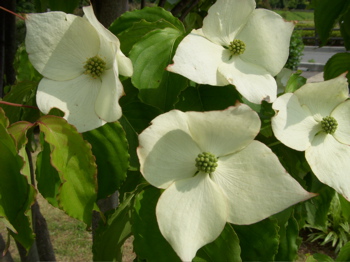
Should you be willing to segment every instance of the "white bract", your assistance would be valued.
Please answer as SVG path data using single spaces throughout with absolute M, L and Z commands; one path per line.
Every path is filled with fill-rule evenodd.
M 311 168 L 320 181 L 328 185 L 344 196 L 348 200 L 350 200 L 350 110 L 350 101 L 348 100 L 348 83 L 344 74 L 334 79 L 317 83 L 310 83 L 306 84 L 293 93 L 288 93 L 281 96 L 274 102 L 273 107 L 276 111 L 276 115 L 272 119 L 272 127 L 276 138 L 289 147 L 299 151 L 305 151 L 305 157 Z
M 154 186 L 165 190 L 157 203 L 156 214 L 160 231 L 183 261 L 191 261 L 199 248 L 213 241 L 219 236 L 227 222 L 238 224 L 253 224 L 298 202 L 309 198 L 314 195 L 307 192 L 287 173 L 271 150 L 260 142 L 253 140 L 260 130 L 260 120 L 257 114 L 244 104 L 221 111 L 199 112 L 183 112 L 174 110 L 159 116 L 152 121 L 152 125 L 142 132 L 139 136 L 139 143 L 138 154 L 141 166 L 141 171 L 146 180 Z
M 119 74 L 131 77 L 133 70 L 131 62 L 121 51 L 119 39 L 100 24 L 94 14 L 92 6 L 82 8 L 85 14 L 84 18 L 61 12 L 52 12 L 37 14 L 27 14 L 26 19 L 27 34 L 25 42 L 30 61 L 33 65 L 44 77 L 39 84 L 36 99 L 39 109 L 46 114 L 53 108 L 57 108 L 65 113 L 64 117 L 71 124 L 75 125 L 79 132 L 87 131 L 98 127 L 106 123 L 118 120 L 122 114 L 118 101 L 120 97 L 124 94 L 123 87 L 118 77 Z
M 210 8 L 203 22 L 203 28 L 193 31 L 181 41 L 177 49 L 173 60 L 174 64 L 168 66 L 167 70 L 180 74 L 199 84 L 207 84 L 217 86 L 222 86 L 230 84 L 235 85 L 238 91 L 250 102 L 259 103 L 263 100 L 271 102 L 276 99 L 277 87 L 274 76 L 278 74 L 286 63 L 289 53 L 289 44 L 294 25 L 289 22 L 285 22 L 277 13 L 263 9 L 255 9 L 255 0 L 217 0 L 215 4 Z

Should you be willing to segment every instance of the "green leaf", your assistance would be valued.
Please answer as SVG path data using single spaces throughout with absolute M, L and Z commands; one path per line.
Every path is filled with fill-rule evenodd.
M 171 73 L 165 70 L 167 66 L 171 63 L 173 55 L 179 42 L 182 38 L 184 33 L 183 32 L 173 28 L 165 28 L 152 31 L 135 44 L 130 52 L 130 59 L 132 60 L 134 67 L 134 73 L 132 77 L 132 84 L 140 90 L 139 96 L 142 101 L 146 103 L 159 108 L 164 111 L 167 111 L 174 108 L 174 105 L 180 92 L 187 86 L 187 79 L 182 76 Z
M 143 20 L 138 21 L 140 22 L 135 22 L 132 26 L 119 34 L 118 33 L 118 37 L 121 43 L 121 49 L 124 54 L 128 54 L 135 43 L 137 43 L 141 38 L 145 36 L 150 32 L 154 30 L 167 28 L 167 27 L 171 28 L 175 28 L 172 24 L 167 21 L 163 19 L 154 22 L 150 22 Z
M 314 17 L 316 30 L 320 38 L 321 42 L 321 46 L 325 45 L 330 35 L 331 31 L 341 15 L 346 11 L 350 4 L 349 0 L 334 0 L 330 1 L 320 0 L 315 0 L 315 6 Z
M 345 199 L 342 195 L 338 194 L 339 199 L 341 207 L 342 216 L 350 223 L 350 202 Z
M 157 202 L 161 194 L 159 189 L 149 186 L 144 189 L 144 191 L 137 195 L 134 208 L 132 232 L 135 238 L 133 243 L 135 251 L 139 257 L 148 261 L 165 261 L 169 262 L 176 261 L 180 261 L 180 259 L 176 254 L 168 242 L 164 238 L 160 232 L 156 218 L 155 210 Z
M 136 150 L 138 146 L 138 133 L 141 133 L 144 129 L 148 127 L 150 123 L 157 115 L 161 114 L 161 110 L 154 107 L 146 104 L 140 101 L 138 97 L 139 91 L 132 84 L 130 79 L 126 79 L 128 80 L 123 81 L 123 84 L 126 95 L 121 98 L 119 102 L 122 108 L 123 114 L 122 118 L 118 120 L 123 127 L 126 133 L 126 137 L 129 144 L 130 164 L 130 170 L 137 170 L 139 167 L 139 162 Z
M 299 227 L 297 222 L 294 216 L 293 208 L 290 208 L 277 214 L 272 217 L 277 218 L 280 229 L 279 231 L 280 241 L 278 252 L 274 259 L 277 261 L 295 261 L 298 254 L 299 246 L 301 243 L 301 239 L 299 236 Z M 281 219 L 284 214 L 285 217 Z
M 161 20 L 165 21 L 171 24 L 175 28 L 185 33 L 184 27 L 180 20 L 176 18 L 169 12 L 160 7 L 146 7 L 140 10 L 135 10 L 131 12 L 127 12 L 123 14 L 116 20 L 112 24 L 109 28 L 110 31 L 116 35 L 120 34 L 121 32 L 126 30 L 134 25 L 134 23 L 140 22 L 141 20 L 149 22 L 155 22 Z
M 237 235 L 230 224 L 227 223 L 224 229 L 218 238 L 213 242 L 206 245 L 199 250 L 198 249 L 197 255 L 194 259 L 193 262 L 200 261 L 223 261 L 238 262 L 242 261 L 240 256 L 241 250 L 239 244 L 239 240 Z
M 4 111 L 0 108 L 0 191 L 0 216 L 7 227 L 12 230 L 10 234 L 28 250 L 31 246 L 34 240 L 33 232 L 31 228 L 30 221 L 26 214 L 30 209 L 31 205 L 34 201 L 35 195 L 35 190 L 28 182 L 27 178 L 22 173 L 22 169 L 24 165 L 23 159 L 19 156 L 14 139 L 10 135 L 7 130 L 8 124 L 8 120 L 5 116 Z
M 35 69 L 29 60 L 28 54 L 26 51 L 24 44 L 22 44 L 17 50 L 15 57 L 14 64 L 14 68 L 16 72 L 16 80 L 19 82 L 28 81 L 39 82 L 42 78 L 41 74 Z
M 123 114 L 128 120 L 132 126 L 136 133 L 140 133 L 149 126 L 150 122 L 157 116 L 163 112 L 155 107 L 146 104 L 140 101 L 139 96 L 138 98 L 139 93 L 138 89 L 134 87 L 129 79 L 123 82 L 124 89 L 127 94 L 121 98 L 119 102 L 123 110 Z
M 90 144 L 83 140 L 82 135 L 77 132 L 76 128 L 66 122 L 63 118 L 52 116 L 44 116 L 39 119 L 38 124 L 45 137 L 45 141 L 50 145 L 51 157 L 51 165 L 57 170 L 61 183 L 58 194 L 56 197 L 60 207 L 69 215 L 84 222 L 88 225 L 91 225 L 92 211 L 95 207 L 95 202 L 97 195 L 97 169 L 94 158 L 92 153 Z
M 124 130 L 118 122 L 111 123 L 108 123 L 96 129 L 83 133 L 83 137 L 92 145 L 92 152 L 96 159 L 98 174 L 98 193 L 97 198 L 100 199 L 105 198 L 114 193 L 125 179 L 129 164 L 128 144 Z
M 330 257 L 324 254 L 317 253 L 310 256 L 309 256 L 305 262 L 334 262 L 334 260 Z
M 342 16 L 341 15 L 340 22 L 339 20 L 341 34 L 344 40 L 344 43 L 346 50 L 350 50 L 350 7 L 347 12 Z
M 3 100 L 4 101 L 16 104 L 29 106 L 34 108 L 20 107 L 8 105 L 0 104 L 0 107 L 2 107 L 10 121 L 11 124 L 18 121 L 23 120 L 30 122 L 34 122 L 40 117 L 40 112 L 36 105 L 35 96 L 38 83 L 34 82 L 24 81 L 26 82 L 21 82 L 14 86 L 12 86 L 11 91 L 7 93 Z
M 125 241 L 131 234 L 131 217 L 133 206 L 135 194 L 130 194 L 127 199 L 120 204 L 117 209 L 110 211 L 106 213 L 107 221 L 104 225 L 102 218 L 100 221 L 99 227 L 97 229 L 94 236 L 93 247 L 93 257 L 94 261 L 122 261 L 122 247 Z
M 35 171 L 36 173 L 37 187 L 42 196 L 52 205 L 58 208 L 59 204 L 57 198 L 56 198 L 59 193 L 59 189 L 61 184 L 61 180 L 58 172 L 51 164 L 51 149 L 50 144 L 44 141 L 44 136 L 41 132 L 40 137 L 40 143 L 42 147 L 42 151 L 37 155 L 36 167 Z
M 297 73 L 292 74 L 288 81 L 286 86 L 285 89 L 285 93 L 292 93 L 299 89 L 299 88 L 305 84 L 307 79 L 304 77 L 300 76 L 302 72 L 300 71 L 295 72 Z
M 242 252 L 241 257 L 243 261 L 273 261 L 274 257 L 277 252 L 279 243 L 278 228 L 279 228 L 276 220 L 272 219 L 267 219 L 251 225 L 233 225 L 233 228 L 237 234 L 239 238 Z
M 185 111 L 199 111 L 222 110 L 227 108 L 227 107 L 235 105 L 238 100 L 239 102 L 240 96 L 234 86 L 230 85 L 226 86 L 218 86 L 200 85 L 197 87 L 189 87 L 180 94 L 179 100 L 176 104 L 175 107 L 180 110 Z
M 325 185 L 318 181 L 318 180 L 314 175 L 310 175 L 307 179 L 309 184 L 307 189 L 311 192 L 318 193 L 319 195 L 305 202 L 305 206 L 307 211 L 307 221 L 312 227 L 327 232 L 327 216 L 329 211 L 330 205 L 335 193 L 334 189 L 330 188 L 331 187 Z
M 335 261 L 340 261 L 338 262 L 345 261 L 350 261 L 350 242 L 347 243 L 341 248 L 339 253 Z
M 327 61 L 327 62 L 324 68 L 324 79 L 327 80 L 332 79 L 348 71 L 347 75 L 348 83 L 350 83 L 350 53 L 339 53 L 334 55 Z
M 17 122 L 10 126 L 8 129 L 9 135 L 10 133 L 15 140 L 17 151 L 18 151 L 24 147 L 27 144 L 28 140 L 26 136 L 27 131 L 32 127 L 33 127 L 33 124 L 28 122 L 22 121 L 21 122 Z

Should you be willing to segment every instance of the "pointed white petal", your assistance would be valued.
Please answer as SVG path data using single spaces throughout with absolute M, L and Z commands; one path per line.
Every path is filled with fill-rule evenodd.
M 152 125 L 143 131 L 139 136 L 139 147 L 137 151 L 140 162 L 140 171 L 148 182 L 159 188 L 166 188 L 174 181 L 181 179 L 192 177 L 197 171 L 195 164 L 195 160 L 198 154 L 202 152 L 192 138 L 191 138 L 187 123 L 187 117 L 185 113 L 177 110 L 173 110 L 157 117 L 152 121 Z
M 273 109 L 276 110 L 276 115 L 272 119 L 272 128 L 275 135 L 277 139 L 287 146 L 296 150 L 303 151 L 307 149 L 311 144 L 311 142 L 316 134 L 318 132 L 322 129 L 319 123 L 314 120 L 307 108 L 301 106 L 298 100 L 297 96 L 291 93 L 287 93 L 277 98 L 277 99 L 273 104 Z
M 213 42 L 223 46 L 227 46 L 232 41 L 233 41 L 236 35 L 249 18 L 249 16 L 254 10 L 256 5 L 254 0 L 219 0 L 209 8 L 207 17 L 203 21 L 203 32 L 207 38 Z
M 160 231 L 183 261 L 192 261 L 196 254 L 197 250 L 206 244 L 215 240 L 220 234 L 225 226 L 227 215 L 227 200 L 217 185 L 213 183 L 207 174 L 200 173 L 195 177 L 178 181 L 171 185 L 161 196 L 158 202 L 156 210 L 157 219 Z
M 91 5 L 89 6 L 83 7 L 83 12 L 84 10 L 85 17 L 91 24 L 95 29 L 98 34 L 100 41 L 100 48 L 98 54 L 98 55 L 106 61 L 106 66 L 109 70 L 112 67 L 115 59 L 116 52 L 120 45 L 119 39 L 103 26 L 97 19 L 94 13 L 93 8 Z
M 281 70 L 287 61 L 289 54 L 289 50 L 290 38 L 293 31 L 294 25 L 293 23 L 284 21 L 281 16 L 272 11 L 261 9 L 255 9 L 249 18 L 247 23 L 242 30 L 236 37 L 238 39 L 243 41 L 246 46 L 246 51 L 239 57 L 244 61 L 261 66 L 269 72 L 273 76 L 277 75 Z
M 203 152 L 209 152 L 217 156 L 222 156 L 239 150 L 249 144 L 259 132 L 261 123 L 257 114 L 250 108 L 244 104 L 239 105 L 222 111 L 196 112 L 187 112 L 189 129 L 192 137 L 197 143 Z
M 26 42 L 26 49 L 29 55 L 29 58 L 34 67 L 43 75 L 49 79 L 62 81 L 72 79 L 82 74 L 85 70 L 83 67 L 87 59 L 96 55 L 100 46 L 99 39 L 95 29 L 83 18 L 60 12 L 51 12 L 39 14 L 30 14 L 26 16 L 26 25 L 27 29 Z
M 248 100 L 253 103 L 260 104 L 263 99 L 269 102 L 273 102 L 276 98 L 277 94 L 277 85 L 275 79 L 263 68 L 254 64 L 248 63 L 242 60 L 238 57 L 234 57 L 229 61 L 225 63 L 220 64 L 218 71 L 230 84 L 235 85 L 237 90 Z
M 348 98 L 348 87 L 347 80 L 344 74 L 338 77 L 327 81 L 315 83 L 308 83 L 303 86 L 294 93 L 298 98 L 301 105 L 306 105 L 310 110 L 313 115 L 319 115 L 323 117 L 329 116 L 333 110 L 336 106 L 344 101 Z
M 338 105 L 335 109 L 331 114 L 331 116 L 335 118 L 338 124 L 338 126 L 336 132 L 334 133 L 334 137 L 340 142 L 344 144 L 350 145 L 350 131 L 349 133 L 350 127 L 350 100 L 348 100 Z
M 55 81 L 43 78 L 39 84 L 36 99 L 39 109 L 46 114 L 53 108 L 57 108 L 64 112 L 65 114 L 64 118 L 71 124 L 76 126 L 79 132 L 83 132 L 94 129 L 106 123 L 95 114 L 95 108 L 94 110 L 96 97 L 99 91 L 101 84 L 100 80 L 96 79 L 92 79 L 84 74 L 79 77 L 68 81 Z
M 119 101 L 120 97 L 124 94 L 123 87 L 118 77 L 117 67 L 115 64 L 115 67 L 105 72 L 104 73 L 101 78 L 102 82 L 100 90 L 96 99 L 95 108 L 96 114 L 102 119 L 107 122 L 112 122 L 116 121 L 121 117 L 122 113 L 121 106 L 120 108 Z
M 218 86 L 228 85 L 229 83 L 219 75 L 217 70 L 223 59 L 223 55 L 227 55 L 224 48 L 221 46 L 213 43 L 193 30 L 189 35 L 184 38 L 177 48 L 176 53 L 173 59 L 174 63 L 167 67 L 168 71 L 182 75 L 197 83 Z
M 339 193 L 343 195 L 350 202 L 350 177 L 349 173 L 350 167 L 350 146 L 339 143 L 333 136 L 323 132 L 318 134 L 312 142 L 312 146 L 306 150 L 305 155 L 308 162 L 312 170 L 321 182 L 335 189 Z
M 284 169 L 273 152 L 265 145 L 257 141 L 253 141 L 250 145 L 237 153 L 220 158 L 218 162 L 218 166 L 216 170 L 212 175 L 213 181 L 219 185 L 225 193 L 229 202 L 228 207 L 229 213 L 228 222 L 236 224 L 251 224 L 259 221 L 285 209 L 290 206 L 310 198 L 315 195 L 304 190 Z
M 113 65 L 115 56 L 118 62 L 118 66 L 120 74 L 126 76 L 130 77 L 133 73 L 133 69 L 131 60 L 122 53 L 120 49 L 120 43 L 119 39 L 102 25 L 97 19 L 94 13 L 92 6 L 87 6 L 83 8 L 85 16 L 88 20 L 94 27 L 99 34 L 101 41 L 101 47 L 99 53 L 100 56 L 106 59 L 107 63 L 107 68 L 109 68 Z
M 131 77 L 133 73 L 133 66 L 131 60 L 127 57 L 118 49 L 117 53 L 116 53 L 118 65 L 118 68 L 119 74 L 127 77 Z

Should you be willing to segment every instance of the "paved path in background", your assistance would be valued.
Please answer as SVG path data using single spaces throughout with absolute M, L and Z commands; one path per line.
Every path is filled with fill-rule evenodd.
M 345 47 L 334 47 L 326 46 L 321 48 L 313 46 L 305 46 L 303 53 L 302 59 L 298 69 L 303 70 L 302 76 L 308 78 L 308 82 L 314 82 L 323 81 L 323 75 L 322 73 L 324 66 L 330 57 L 337 53 L 346 52 Z

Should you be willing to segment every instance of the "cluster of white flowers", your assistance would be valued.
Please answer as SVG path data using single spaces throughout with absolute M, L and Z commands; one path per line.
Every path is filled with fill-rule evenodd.
M 189 261 L 194 258 L 198 249 L 217 238 L 227 222 L 237 224 L 252 224 L 281 211 L 288 207 L 315 195 L 304 190 L 285 170 L 274 153 L 262 143 L 254 140 L 260 129 L 260 120 L 258 115 L 246 105 L 240 104 L 221 111 L 199 112 L 184 112 L 173 110 L 155 118 L 150 126 L 139 135 L 138 155 L 143 176 L 152 185 L 165 190 L 158 202 L 156 209 L 157 220 L 161 232 L 182 260 Z M 293 24 L 286 22 L 278 15 L 268 10 L 255 9 L 255 0 L 218 0 L 209 10 L 201 29 L 193 30 L 179 45 L 173 60 L 174 64 L 168 66 L 167 70 L 184 76 L 198 83 L 220 86 L 232 84 L 248 101 L 259 104 L 263 99 L 272 103 L 277 115 L 272 120 L 274 135 L 284 144 L 296 150 L 305 151 L 306 158 L 317 177 L 350 200 L 350 178 L 348 174 L 350 150 L 350 128 L 348 90 L 345 75 L 322 83 L 307 84 L 294 93 L 285 94 L 277 98 L 277 85 L 274 78 L 282 69 L 287 60 Z M 85 14 L 83 18 L 59 12 L 26 15 L 27 30 L 26 45 L 31 63 L 44 77 L 40 82 L 37 93 L 37 104 L 42 112 L 47 113 L 55 107 L 63 111 L 68 122 L 76 126 L 79 132 L 84 132 L 119 119 L 122 113 L 118 101 L 123 94 L 123 88 L 118 75 L 131 76 L 133 72 L 131 61 L 121 52 L 119 40 L 98 22 L 91 6 L 83 9 Z
M 53 12 L 37 14 L 27 14 L 26 19 L 27 34 L 25 42 L 30 61 L 38 72 L 45 76 L 39 84 L 36 98 L 39 109 L 46 114 L 53 108 L 57 108 L 65 113 L 64 117 L 70 124 L 75 125 L 79 132 L 83 132 L 94 129 L 108 122 L 116 121 L 121 117 L 122 113 L 118 100 L 124 94 L 123 87 L 118 77 L 120 75 L 131 76 L 133 72 L 131 60 L 121 52 L 119 39 L 99 23 L 94 14 L 92 6 L 82 8 L 85 14 L 84 18 L 61 12 Z

